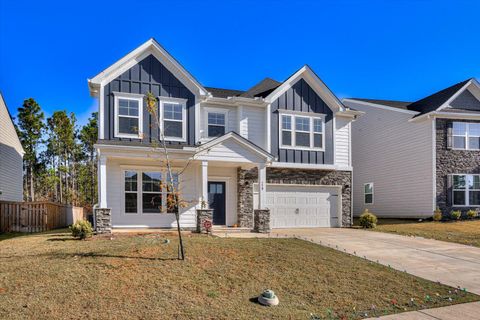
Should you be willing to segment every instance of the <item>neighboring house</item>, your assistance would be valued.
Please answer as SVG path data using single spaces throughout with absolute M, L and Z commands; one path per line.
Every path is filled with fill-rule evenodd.
M 0 92 L 0 201 L 23 201 L 23 159 L 24 151 L 18 137 L 11 117 L 3 97 Z
M 197 222 L 196 209 L 201 208 L 203 199 L 213 208 L 213 224 L 252 228 L 255 209 L 270 209 L 271 227 L 326 227 L 351 226 L 351 159 L 350 124 L 360 113 L 346 108 L 308 66 L 304 66 L 282 83 L 266 78 L 247 91 L 204 87 L 154 40 L 150 39 L 139 47 L 89 81 L 91 95 L 99 98 L 99 140 L 96 146 L 99 154 L 99 208 L 111 208 L 111 217 L 105 217 L 113 228 L 150 227 L 175 227 L 176 223 L 166 204 L 168 190 L 155 188 L 156 183 L 165 179 L 165 168 L 160 164 L 162 152 L 154 152 L 151 146 L 159 137 L 157 126 L 145 106 L 145 94 L 150 90 L 158 99 L 160 122 L 167 141 L 170 156 L 177 170 L 193 159 L 181 176 L 179 183 L 183 198 L 189 200 L 189 205 L 181 210 L 181 227 L 194 228 Z
M 344 104 L 366 113 L 352 126 L 352 135 L 354 178 L 354 214 L 359 215 L 365 208 L 382 217 L 430 217 L 437 206 L 446 214 L 454 210 L 466 211 L 480 208 L 480 85 L 476 79 L 468 79 L 418 101 L 410 102 L 363 99 L 343 99 Z

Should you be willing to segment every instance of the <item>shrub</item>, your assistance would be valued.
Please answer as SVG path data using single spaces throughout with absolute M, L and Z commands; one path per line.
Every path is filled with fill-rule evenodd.
M 452 219 L 457 220 L 459 220 L 461 216 L 461 211 L 459 210 L 455 210 L 451 212 L 451 215 Z
M 476 218 L 477 218 L 479 214 L 478 211 L 471 209 L 467 212 L 467 217 L 471 219 Z
M 82 240 L 92 236 L 93 232 L 93 230 L 92 226 L 89 221 L 85 220 L 79 220 L 69 227 L 73 237 L 77 238 L 82 239 Z
M 367 210 L 369 209 L 365 209 L 365 210 L 360 217 L 359 221 L 360 225 L 364 228 L 375 228 L 378 220 L 376 216 L 372 213 Z
M 438 206 L 434 212 L 433 217 L 434 222 L 435 221 L 440 221 L 442 218 L 442 212 L 440 208 Z

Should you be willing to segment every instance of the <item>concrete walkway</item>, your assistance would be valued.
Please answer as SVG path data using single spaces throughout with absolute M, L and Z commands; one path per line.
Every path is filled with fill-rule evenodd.
M 452 243 L 417 237 L 410 237 L 392 234 L 354 229 L 314 228 L 316 229 L 286 229 L 274 230 L 270 236 L 292 236 L 327 246 L 374 261 L 411 274 L 433 281 L 438 282 L 454 287 L 464 288 L 473 293 L 480 294 L 480 248 L 473 247 Z
M 474 302 L 472 303 L 461 304 L 437 308 L 402 313 L 379 317 L 380 318 L 371 318 L 365 320 L 379 319 L 384 320 L 480 320 L 480 302 Z

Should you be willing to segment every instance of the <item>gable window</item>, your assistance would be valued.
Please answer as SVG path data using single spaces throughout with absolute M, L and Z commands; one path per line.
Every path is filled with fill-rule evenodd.
M 453 124 L 453 135 L 452 133 L 453 147 L 454 149 L 473 150 L 480 150 L 480 123 L 455 122 Z
M 323 151 L 324 149 L 324 122 L 323 118 L 312 116 L 281 114 L 280 117 L 280 148 L 289 149 Z
M 452 196 L 454 206 L 480 206 L 480 175 L 453 175 L 453 183 L 452 187 L 453 197 Z
M 142 95 L 122 93 L 114 93 L 115 97 L 114 103 L 115 105 L 115 137 L 134 138 L 141 138 L 142 130 L 142 118 L 143 100 Z
M 225 113 L 217 112 L 208 112 L 207 119 L 208 133 L 208 137 L 216 137 L 224 135 L 226 130 L 226 117 Z
M 182 99 L 172 98 L 168 98 L 160 97 L 160 121 L 164 136 L 166 140 L 171 141 L 175 141 L 186 142 L 186 100 Z
M 174 191 L 178 189 L 178 174 L 174 173 L 170 183 L 166 180 L 167 173 L 160 171 L 135 171 L 125 171 L 124 177 L 125 181 L 125 214 L 147 214 L 174 213 Z M 137 188 L 140 184 L 141 188 Z
M 373 183 L 367 183 L 365 184 L 364 185 L 364 204 L 373 204 L 374 196 L 374 190 Z

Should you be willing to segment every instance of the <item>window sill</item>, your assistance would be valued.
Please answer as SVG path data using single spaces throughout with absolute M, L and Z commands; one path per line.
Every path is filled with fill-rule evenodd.
M 280 146 L 280 149 L 290 150 L 305 151 L 312 151 L 319 152 L 323 152 L 326 150 L 323 148 L 318 148 L 300 147 L 282 146 Z
M 183 138 L 173 137 L 164 137 L 165 141 L 182 142 L 186 143 L 187 141 L 187 140 Z
M 137 139 L 142 140 L 141 135 L 126 134 L 122 134 L 118 133 L 120 134 L 115 134 L 114 137 L 117 138 L 124 138 Z

